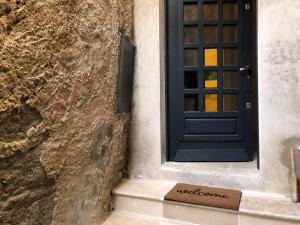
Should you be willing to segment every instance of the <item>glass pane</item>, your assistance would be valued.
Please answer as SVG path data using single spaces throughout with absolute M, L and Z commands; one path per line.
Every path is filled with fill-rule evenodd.
M 232 65 L 236 65 L 238 64 L 237 61 L 237 49 L 235 48 L 224 48 L 223 51 L 223 65 L 228 66 Z
M 217 43 L 218 41 L 218 33 L 217 26 L 205 26 L 204 29 L 204 42 L 207 43 Z
M 218 18 L 218 16 L 217 3 L 204 3 L 203 6 L 203 16 L 204 20 L 217 20 Z
M 198 95 L 194 94 L 187 94 L 189 95 L 185 95 L 184 104 L 184 110 L 187 111 L 198 111 Z
M 237 20 L 237 4 L 233 2 L 228 2 L 230 3 L 223 3 L 223 19 L 226 20 Z
M 227 25 L 229 26 L 224 26 L 223 29 L 223 42 L 226 43 L 236 43 L 238 38 L 237 37 L 237 26 L 235 25 Z
M 184 65 L 187 66 L 197 66 L 198 64 L 198 50 L 196 49 L 185 49 L 184 52 Z
M 214 49 L 205 49 L 204 52 L 204 65 L 207 66 L 217 66 L 218 62 L 217 64 L 218 58 L 218 52 L 216 48 Z
M 185 27 L 184 30 L 184 43 L 197 43 L 197 36 L 198 38 L 197 31 L 197 27 Z
M 193 21 L 197 20 L 198 9 L 197 8 L 197 3 L 193 4 L 184 4 L 184 21 Z
M 217 94 L 207 94 L 203 95 L 205 96 L 205 102 L 204 100 L 205 106 L 205 112 L 217 112 L 218 110 L 218 103 L 217 96 L 218 98 Z
M 185 71 L 184 74 L 184 85 L 185 89 L 194 89 L 198 88 L 198 72 L 194 71 Z
M 223 94 L 223 111 L 226 112 L 230 112 L 237 111 L 237 109 L 238 95 L 236 94 Z
M 204 87 L 207 88 L 217 88 L 218 86 L 218 80 L 217 82 L 218 74 L 217 76 L 218 72 L 216 71 L 205 71 L 205 82 Z
M 224 71 L 223 76 L 223 88 L 238 88 L 237 76 L 237 72 L 233 71 Z

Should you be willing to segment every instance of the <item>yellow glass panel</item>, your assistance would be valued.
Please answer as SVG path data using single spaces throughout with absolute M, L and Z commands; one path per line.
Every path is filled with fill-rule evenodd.
M 218 110 L 218 98 L 217 94 L 205 94 L 205 112 L 217 112 Z
M 215 80 L 206 80 L 205 83 L 205 88 L 217 88 L 217 81 Z
M 205 49 L 204 52 L 204 65 L 207 66 L 217 66 L 218 58 L 218 53 L 217 49 Z
M 218 86 L 218 81 L 217 83 L 218 74 L 217 76 L 218 72 L 216 71 L 206 71 L 205 74 L 205 82 L 204 87 L 207 88 L 217 88 Z

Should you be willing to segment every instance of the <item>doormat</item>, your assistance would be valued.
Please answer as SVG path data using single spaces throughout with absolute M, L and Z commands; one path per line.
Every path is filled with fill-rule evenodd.
M 241 191 L 228 189 L 217 188 L 204 186 L 192 185 L 188 184 L 178 183 L 170 192 L 165 195 L 164 199 L 174 201 L 187 203 L 199 205 L 208 206 L 227 209 L 235 210 L 239 210 L 242 193 Z

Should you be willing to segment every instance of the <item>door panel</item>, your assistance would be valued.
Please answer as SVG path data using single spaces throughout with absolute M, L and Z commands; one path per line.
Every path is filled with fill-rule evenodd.
M 251 68 L 251 10 L 247 10 L 245 6 L 249 2 L 242 0 L 169 0 L 167 5 L 168 11 L 168 114 L 168 159 L 172 161 L 248 161 L 252 159 L 251 144 L 251 126 L 252 122 L 251 111 L 251 96 L 252 92 L 250 66 Z
M 216 119 L 186 119 L 185 124 L 185 135 L 220 135 L 220 134 L 224 135 L 228 135 L 237 134 L 237 119 L 232 119 L 226 118 L 222 119 L 218 119 L 214 118 Z

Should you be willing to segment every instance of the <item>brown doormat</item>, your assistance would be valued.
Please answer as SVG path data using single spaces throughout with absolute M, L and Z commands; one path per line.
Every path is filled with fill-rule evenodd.
M 194 204 L 208 206 L 221 208 L 235 210 L 239 210 L 242 193 L 241 191 L 235 190 L 216 188 L 204 186 L 193 185 L 187 184 L 179 183 L 163 198 L 166 200 L 176 201 L 181 202 Z

